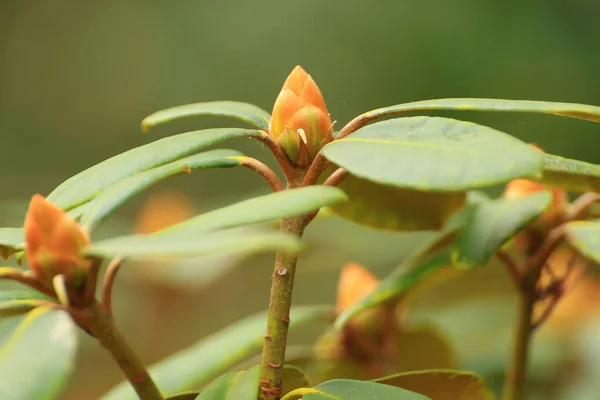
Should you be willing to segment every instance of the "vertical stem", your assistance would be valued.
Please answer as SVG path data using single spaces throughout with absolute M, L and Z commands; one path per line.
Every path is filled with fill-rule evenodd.
M 261 364 L 261 377 L 260 384 L 261 388 L 260 399 L 279 399 L 281 394 L 281 385 L 288 331 L 290 320 L 289 314 L 290 310 L 297 257 L 278 252 L 276 259 L 272 280 L 268 318 L 267 331 L 264 337 L 263 353 Z M 294 234 L 301 237 L 306 225 L 306 219 L 302 216 L 282 220 L 280 233 Z
M 94 301 L 88 308 L 89 313 L 85 313 L 79 317 L 81 323 L 89 329 L 100 342 L 101 345 L 109 351 L 133 387 L 140 400 L 162 400 L 164 399 L 156 385 L 137 356 L 129 346 L 122 335 L 118 330 L 111 317 L 104 310 L 98 302 Z
M 523 278 L 521 287 L 519 291 L 518 316 L 517 326 L 515 334 L 510 363 L 506 374 L 502 399 L 505 400 L 524 400 L 525 386 L 527 375 L 528 360 L 530 353 L 530 345 L 533 333 L 533 316 L 535 304 L 537 300 L 537 283 L 540 277 L 541 269 L 536 265 L 530 265 Z

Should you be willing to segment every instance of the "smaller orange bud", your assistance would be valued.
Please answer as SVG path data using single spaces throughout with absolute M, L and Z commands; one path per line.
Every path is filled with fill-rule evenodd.
M 281 146 L 293 165 L 304 167 L 309 165 L 323 146 L 332 140 L 332 124 L 322 95 L 318 87 L 310 75 L 300 66 L 296 66 L 287 78 L 275 103 L 269 126 L 269 135 Z
M 347 263 L 342 269 L 338 286 L 337 303 L 336 307 L 338 314 L 343 312 L 372 292 L 378 285 L 380 281 L 374 275 L 361 265 L 356 263 Z
M 82 248 L 89 244 L 88 236 L 74 220 L 61 209 L 37 193 L 32 198 L 24 223 L 26 250 L 26 257 L 31 270 L 41 279 L 48 282 L 56 275 L 64 274 L 68 281 L 81 278 L 80 272 L 85 272 L 88 262 L 80 257 L 79 253 Z

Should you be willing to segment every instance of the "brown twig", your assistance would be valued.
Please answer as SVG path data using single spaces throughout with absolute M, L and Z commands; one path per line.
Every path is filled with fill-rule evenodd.
M 497 258 L 504 263 L 511 278 L 516 287 L 519 291 L 521 290 L 522 280 L 522 273 L 519 269 L 513 258 L 504 250 L 501 250 L 496 253 Z
M 566 229 L 565 225 L 560 225 L 549 232 L 541 244 L 530 258 L 529 265 L 531 265 L 531 268 L 542 269 L 551 255 L 554 250 L 559 246 L 564 237 L 566 233 Z
M 568 222 L 577 220 L 582 219 L 587 211 L 596 203 L 600 203 L 600 194 L 594 193 L 585 193 L 580 196 L 571 204 L 564 217 L 563 221 Z
M 250 169 L 256 172 L 264 178 L 269 184 L 274 192 L 277 192 L 283 190 L 283 185 L 275 173 L 266 165 L 260 161 L 256 159 L 249 157 L 243 157 L 241 165 Z
M 37 291 L 47 295 L 54 298 L 58 298 L 57 297 L 53 290 L 47 287 L 38 281 L 37 277 L 35 277 L 31 271 L 22 271 L 16 268 L 6 267 L 2 267 L 0 270 L 0 279 L 4 279 L 16 281 L 23 284 L 28 286 Z
M 271 138 L 267 132 L 263 131 L 262 130 L 263 136 L 254 138 L 264 143 L 274 156 L 281 168 L 288 182 L 295 176 L 296 172 L 295 168 L 293 167 L 288 158 L 281 147 Z
M 114 257 L 110 262 L 104 275 L 102 287 L 101 299 L 101 303 L 105 313 L 112 317 L 113 314 L 112 309 L 112 291 L 115 279 L 118 272 L 123 261 L 122 257 Z
M 315 158 L 308 169 L 301 186 L 307 186 L 314 185 L 319 177 L 325 170 L 329 166 L 329 162 L 320 152 Z
M 347 175 L 348 177 L 348 172 L 344 169 L 343 168 L 339 168 L 331 174 L 324 182 L 323 185 L 330 186 L 337 186 Z

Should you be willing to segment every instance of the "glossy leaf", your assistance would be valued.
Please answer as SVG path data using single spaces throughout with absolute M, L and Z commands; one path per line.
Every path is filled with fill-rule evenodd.
M 245 137 L 261 137 L 262 132 L 255 130 L 228 128 L 195 131 L 164 138 L 117 155 L 87 169 L 64 182 L 48 195 L 48 199 L 67 211 L 90 200 L 118 181 L 140 172 L 166 164 L 181 158 L 198 152 L 207 147 L 229 139 Z
M 441 228 L 449 217 L 453 213 L 465 203 L 466 192 L 426 192 L 381 185 L 349 175 L 337 186 L 348 195 L 350 201 L 337 204 L 331 207 L 332 211 L 339 216 L 357 223 L 376 228 L 394 231 L 437 230 Z
M 247 370 L 235 373 L 229 373 L 220 377 L 207 386 L 195 400 L 254 400 L 258 398 L 260 371 L 260 366 L 255 366 Z
M 310 186 L 301 188 L 282 191 L 242 201 L 198 216 L 158 232 L 157 236 L 170 235 L 189 235 L 207 231 L 272 221 L 277 219 L 301 215 L 318 209 L 323 206 L 327 206 L 347 200 L 347 196 L 341 189 L 325 186 Z
M 429 370 L 409 372 L 393 375 L 375 380 L 376 382 L 399 387 L 428 396 L 432 399 L 439 400 L 494 400 L 495 396 L 485 383 L 482 378 L 475 374 L 470 372 L 451 370 L 438 369 L 436 370 Z
M 589 105 L 573 103 L 564 103 L 540 101 L 473 98 L 451 98 L 447 99 L 437 99 L 411 102 L 378 109 L 367 112 L 365 116 L 369 118 L 375 118 L 409 112 L 436 110 L 455 110 L 478 111 L 511 112 L 517 112 L 540 113 L 551 114 L 593 121 L 600 122 L 600 107 Z
M 441 332 L 436 329 L 425 326 L 417 326 L 400 330 L 397 339 L 397 354 L 395 367 L 394 371 L 410 371 L 435 368 L 456 368 L 458 363 L 456 355 L 451 345 Z
M 323 148 L 323 154 L 332 162 L 346 169 L 353 175 L 380 184 L 414 190 L 453 192 L 503 183 L 513 179 L 541 175 L 543 164 L 543 154 L 525 143 L 509 135 L 491 128 L 468 122 L 436 117 L 411 117 L 383 121 L 362 128 L 342 140 L 334 141 Z
M 596 263 L 600 263 L 600 220 L 593 221 L 577 221 L 566 224 L 566 237 L 570 244 L 580 253 Z
M 569 191 L 578 192 L 593 192 L 600 193 L 600 166 L 582 161 L 570 159 L 550 154 L 544 154 L 544 170 L 543 175 L 539 181 L 544 184 L 563 188 Z
M 237 166 L 241 162 L 234 157 L 244 156 L 236 150 L 213 150 L 184 158 L 165 165 L 138 173 L 115 183 L 102 192 L 90 202 L 86 204 L 80 219 L 82 225 L 91 231 L 100 223 L 131 197 L 152 185 L 171 176 L 185 172 L 190 173 L 192 169 L 209 168 L 224 168 Z
M 4 259 L 10 258 L 14 253 L 24 248 L 24 232 L 23 228 L 0 228 L 0 257 Z
M 95 242 L 83 250 L 84 254 L 108 258 L 119 256 L 127 258 L 144 259 L 155 257 L 185 257 L 226 253 L 231 254 L 270 251 L 282 251 L 296 254 L 300 249 L 300 241 L 296 236 L 280 234 L 275 232 L 249 232 L 219 231 L 196 236 L 178 235 L 161 236 L 145 235 L 134 235 L 118 237 Z
M 53 310 L 48 308 L 38 308 L 25 315 L 9 317 L 0 319 L 0 383 L 0 398 L 15 400 L 49 400 L 59 398 L 74 367 L 74 362 L 77 340 L 76 329 L 69 316 L 62 311 Z
M 290 392 L 299 388 L 306 387 L 310 386 L 308 378 L 303 370 L 293 365 L 285 364 L 283 367 L 283 372 L 281 393 L 284 395 Z M 300 397 L 296 397 L 289 400 L 295 400 Z M 286 353 L 287 356 L 287 350 Z
M 552 195 L 548 190 L 519 198 L 513 199 L 506 199 L 502 198 L 481 203 L 472 211 L 465 225 L 461 230 L 453 248 L 453 255 L 454 265 L 460 268 L 470 268 L 487 263 L 499 249 L 517 233 L 541 215 L 549 206 L 552 200 Z
M 409 290 L 437 271 L 446 266 L 451 265 L 451 253 L 446 249 L 442 249 L 438 251 L 423 257 L 411 258 L 406 261 L 396 270 L 382 281 L 374 291 L 345 311 L 337 318 L 335 325 L 339 328 L 343 327 L 352 317 L 362 311 L 384 303 L 405 294 Z
M 201 392 L 198 390 L 194 390 L 196 391 L 189 391 L 181 393 L 169 397 L 165 400 L 195 400 Z
M 322 383 L 313 388 L 309 388 L 299 389 L 281 399 L 288 400 L 291 394 L 296 392 L 303 395 L 302 400 L 369 400 L 373 399 L 390 400 L 426 400 L 430 398 L 421 394 L 392 386 L 368 381 L 341 379 L 337 379 Z
M 249 123 L 261 129 L 267 130 L 269 123 L 271 117 L 269 113 L 252 104 L 234 101 L 212 101 L 178 106 L 158 111 L 145 118 L 142 122 L 142 129 L 145 133 L 151 128 L 177 119 L 207 115 L 210 116 L 217 116 L 232 117 Z
M 261 349 L 267 317 L 267 313 L 260 313 L 238 321 L 218 332 L 152 366 L 150 372 L 163 394 L 168 395 L 187 390 L 191 390 L 206 384 L 208 380 L 247 359 Z M 329 307 L 317 306 L 304 306 L 292 308 L 290 329 L 294 329 L 309 322 L 330 319 L 333 315 L 333 309 Z M 104 396 L 102 400 L 137 400 L 136 395 L 127 382 L 123 382 Z
M 0 291 L 0 317 L 15 315 L 26 313 L 39 306 L 45 305 L 47 301 L 52 301 L 52 299 L 38 292 L 30 290 L 12 290 L 8 291 Z M 0 278 L 2 275 L 2 268 L 0 268 Z

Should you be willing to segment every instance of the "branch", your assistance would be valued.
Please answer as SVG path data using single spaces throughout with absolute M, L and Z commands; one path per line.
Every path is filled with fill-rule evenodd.
M 511 256 L 504 250 L 501 250 L 496 253 L 497 258 L 504 263 L 511 278 L 513 282 L 519 291 L 523 290 L 522 289 L 522 274 L 517 265 Z
M 250 157 L 243 157 L 241 165 L 250 169 L 256 172 L 264 178 L 270 185 L 274 192 L 277 192 L 283 190 L 283 185 L 279 179 L 274 172 L 266 165 L 260 161 Z
M 564 222 L 568 222 L 576 220 L 582 219 L 587 211 L 596 203 L 600 202 L 600 194 L 594 193 L 585 193 L 578 197 L 571 205 L 567 211 L 564 217 Z
M 342 168 L 339 168 L 335 171 L 324 181 L 323 185 L 328 186 L 336 186 L 349 174 L 346 170 Z
M 58 298 L 57 297 L 53 290 L 45 286 L 37 280 L 37 278 L 29 271 L 23 271 L 16 268 L 4 267 L 0 269 L 0 279 L 4 279 L 16 281 L 23 284 L 28 286 L 37 291 L 47 295 L 54 298 Z
M 287 180 L 290 181 L 295 175 L 296 170 L 295 169 L 290 162 L 287 156 L 279 145 L 279 144 L 275 142 L 267 132 L 262 131 L 263 135 L 260 137 L 256 137 L 254 138 L 260 141 L 267 146 L 276 159 L 284 174 Z
M 102 286 L 101 303 L 105 313 L 112 317 L 112 290 L 114 283 L 115 278 L 118 272 L 123 260 L 121 257 L 114 257 L 111 261 L 107 267 L 104 277 Z
M 529 263 L 533 268 L 541 270 L 554 250 L 556 249 L 563 239 L 566 233 L 565 225 L 560 225 L 549 232 L 548 234 L 532 256 L 531 257 Z

